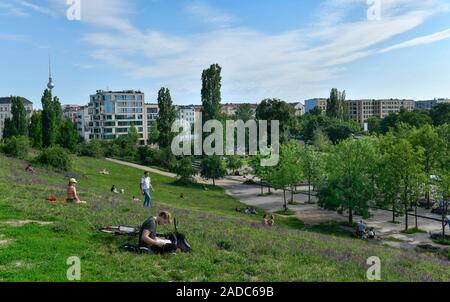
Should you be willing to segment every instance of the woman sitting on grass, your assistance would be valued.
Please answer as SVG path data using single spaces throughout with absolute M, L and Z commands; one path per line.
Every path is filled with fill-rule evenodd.
M 67 190 L 67 197 L 66 201 L 69 203 L 77 203 L 75 204 L 87 203 L 85 202 L 80 200 L 77 194 L 76 186 L 77 182 L 76 179 L 72 178 L 69 181 L 68 187 Z

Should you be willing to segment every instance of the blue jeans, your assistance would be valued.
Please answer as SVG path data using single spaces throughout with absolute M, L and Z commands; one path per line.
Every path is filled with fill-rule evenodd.
M 144 190 L 144 197 L 145 195 L 144 203 L 144 207 L 150 207 L 151 205 L 151 201 L 150 190 Z

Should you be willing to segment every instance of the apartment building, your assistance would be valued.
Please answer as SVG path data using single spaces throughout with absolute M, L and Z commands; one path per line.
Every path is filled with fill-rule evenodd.
M 187 105 L 189 106 L 175 106 L 176 110 L 176 119 L 181 120 L 187 121 L 188 122 L 192 125 L 195 123 L 196 119 L 196 106 L 192 105 Z
M 0 139 L 2 138 L 5 121 L 8 118 L 12 118 L 11 108 L 12 102 L 11 97 L 1 97 L 0 100 Z M 33 106 L 32 102 L 22 97 L 22 101 L 23 101 L 28 118 L 31 118 L 31 116 L 33 112 Z
M 234 116 L 241 105 L 244 105 L 242 104 L 232 103 L 228 103 L 221 106 L 221 110 L 222 114 L 224 114 L 228 116 Z M 256 114 L 257 104 L 248 104 L 246 105 L 250 105 L 251 109 L 252 110 L 254 114 Z
M 362 125 L 366 123 L 370 117 L 375 116 L 382 118 L 386 117 L 391 113 L 398 113 L 402 109 L 409 111 L 415 110 L 415 102 L 412 100 L 401 100 L 397 99 L 381 100 L 372 100 L 368 99 L 366 100 L 350 100 L 346 101 L 347 106 L 347 110 L 349 117 L 353 119 Z
M 294 109 L 296 117 L 297 116 L 301 116 L 305 114 L 305 107 L 302 103 L 298 102 L 296 103 L 292 103 L 290 104 Z
M 62 105 L 62 110 L 64 118 L 69 119 L 76 125 L 77 124 L 77 120 L 78 112 L 82 106 L 78 105 Z
M 304 110 L 306 114 L 312 110 L 317 107 L 318 108 L 324 113 L 326 112 L 327 106 L 327 99 L 323 98 L 315 98 L 313 99 L 305 100 Z
M 447 99 L 441 98 L 439 99 L 429 100 L 417 101 L 415 104 L 415 108 L 418 109 L 430 110 L 431 109 L 442 103 L 445 103 L 450 104 L 450 99 Z
M 83 139 L 86 142 L 90 140 L 90 130 L 92 126 L 93 128 L 93 123 L 91 119 L 91 115 L 89 113 L 89 107 L 87 106 L 82 106 L 78 109 L 77 113 L 76 122 L 76 127 L 79 134 Z
M 123 91 L 108 91 L 98 90 L 95 94 L 90 96 L 90 101 L 88 107 L 88 112 L 91 117 L 91 122 L 88 127 L 89 139 L 94 139 L 110 141 L 129 133 L 132 126 L 136 127 L 139 137 L 139 145 L 145 145 L 148 140 L 148 131 L 146 123 L 145 104 L 144 92 L 131 90 Z

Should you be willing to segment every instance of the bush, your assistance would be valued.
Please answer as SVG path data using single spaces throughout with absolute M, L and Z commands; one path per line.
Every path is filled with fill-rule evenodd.
M 102 145 L 99 141 L 95 140 L 93 140 L 86 144 L 82 144 L 79 146 L 77 151 L 78 155 L 91 157 L 96 158 L 100 158 L 104 157 L 105 153 L 105 152 Z
M 2 147 L 2 151 L 6 154 L 10 156 L 16 157 L 20 159 L 26 159 L 28 156 L 30 149 L 30 144 L 28 138 L 23 136 L 18 136 L 20 137 L 13 137 L 5 140 L 5 141 Z
M 197 173 L 196 169 L 192 166 L 192 159 L 189 157 L 184 157 L 180 162 L 179 160 L 176 171 L 179 178 L 178 182 L 182 183 L 183 184 L 189 184 L 193 182 L 193 176 Z
M 59 170 L 66 171 L 70 169 L 72 165 L 72 161 L 69 152 L 65 149 L 57 146 L 55 147 L 51 147 L 43 150 L 39 156 L 37 157 L 36 162 L 45 166 L 48 166 Z

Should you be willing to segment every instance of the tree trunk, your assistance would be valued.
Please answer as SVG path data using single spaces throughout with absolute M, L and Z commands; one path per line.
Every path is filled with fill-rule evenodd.
M 395 221 L 396 217 L 395 205 L 393 205 L 393 211 L 392 209 L 393 214 L 392 219 L 392 221 L 395 225 L 396 219 Z
M 264 189 L 264 187 L 261 183 L 261 195 L 265 194 L 264 193 L 263 187 Z
M 349 225 L 352 225 L 353 221 L 353 213 L 352 208 L 349 208 Z
M 418 229 L 418 224 L 417 209 L 417 203 L 419 202 L 416 202 L 415 205 L 415 228 Z
M 284 210 L 286 211 L 288 210 L 286 196 L 286 191 L 284 187 L 283 189 L 284 203 Z
M 215 186 L 215 179 L 213 177 L 213 186 Z
M 291 187 L 291 202 L 293 205 L 294 201 L 294 187 Z
M 311 181 L 309 177 L 308 182 L 308 203 L 311 203 Z
M 405 206 L 405 231 L 408 231 L 408 207 L 406 203 Z
M 429 209 L 430 209 L 431 206 L 430 193 L 428 190 L 428 188 L 426 192 L 425 191 L 426 204 L 427 204 L 426 208 Z

